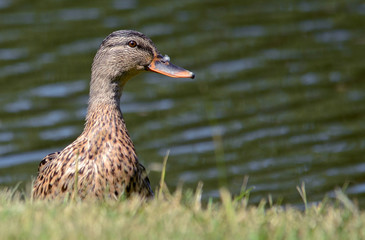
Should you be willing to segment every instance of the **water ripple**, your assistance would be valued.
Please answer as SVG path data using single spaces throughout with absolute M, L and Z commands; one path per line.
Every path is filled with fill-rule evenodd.
M 78 128 L 75 126 L 63 126 L 63 127 L 47 130 L 45 130 L 39 133 L 41 139 L 46 140 L 56 141 L 61 139 L 65 139 L 73 136 L 78 132 Z
M 236 73 L 240 71 L 245 70 L 256 68 L 260 66 L 260 61 L 257 60 L 259 59 L 253 58 L 244 58 L 246 59 L 241 59 L 226 61 L 216 62 L 212 64 L 209 68 L 212 73 L 215 74 L 231 72 L 232 73 Z
M 86 86 L 87 81 L 85 80 L 76 80 L 76 81 L 68 83 L 57 83 L 40 86 L 35 88 L 31 90 L 31 94 L 35 96 L 42 97 L 49 97 L 56 98 L 65 97 L 72 94 L 83 91 L 87 88 L 87 84 Z
M 33 70 L 31 66 L 28 62 L 19 62 L 21 63 L 17 63 L 3 67 L 0 68 L 0 77 L 4 78 L 12 75 L 16 75 L 23 74 L 29 72 Z
M 11 113 L 25 111 L 31 109 L 33 106 L 32 102 L 28 99 L 18 99 L 14 101 L 5 105 L 4 108 L 7 112 Z
M 75 8 L 73 9 L 65 9 L 59 10 L 58 14 L 59 18 L 63 20 L 64 21 L 76 21 L 87 20 L 96 19 L 100 17 L 100 13 L 99 9 L 95 8 L 88 8 L 90 9 L 84 8 Z
M 63 122 L 67 119 L 71 117 L 70 115 L 65 112 L 60 110 L 55 110 L 57 111 L 51 111 L 36 117 L 31 117 L 24 121 L 21 121 L 15 124 L 18 126 L 27 127 L 42 127 L 55 125 L 57 123 Z
M 14 60 L 23 58 L 27 56 L 28 54 L 28 53 L 27 49 L 21 48 L 15 48 L 11 49 L 0 49 L 0 60 Z
M 328 43 L 332 43 L 348 41 L 350 38 L 351 40 L 352 35 L 349 31 L 341 29 L 342 30 L 338 29 L 339 30 L 332 30 L 316 34 L 316 35 L 315 39 L 319 42 Z
M 81 53 L 94 52 L 97 47 L 99 46 L 102 40 L 102 38 L 93 38 L 95 39 L 91 39 L 79 40 L 75 41 L 69 44 L 67 44 L 60 46 L 58 50 L 59 54 L 65 56 L 72 55 L 76 53 Z

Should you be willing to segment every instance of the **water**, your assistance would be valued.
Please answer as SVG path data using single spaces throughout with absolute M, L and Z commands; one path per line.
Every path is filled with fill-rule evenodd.
M 153 188 L 158 184 L 163 156 L 170 150 L 166 181 L 172 190 L 183 181 L 185 188 L 195 188 L 200 180 L 204 182 L 204 198 L 217 197 L 221 186 L 226 186 L 235 194 L 239 193 L 244 176 L 249 176 L 248 187 L 252 187 L 251 202 L 256 203 L 270 194 L 275 201 L 296 204 L 302 202 L 295 187 L 305 182 L 309 201 L 319 201 L 325 196 L 333 196 L 333 190 L 348 184 L 347 193 L 365 207 L 365 138 L 365 121 L 364 45 L 365 5 L 352 1 L 304 1 L 293 3 L 284 0 L 264 3 L 257 1 L 155 1 L 114 1 L 100 3 L 57 1 L 27 3 L 23 2 L 0 1 L 0 185 L 13 186 L 19 181 L 26 185 L 37 172 L 37 164 L 47 154 L 62 149 L 79 135 L 83 128 L 88 96 L 88 84 L 92 59 L 102 39 L 116 29 L 137 29 L 151 37 L 161 52 L 170 55 L 172 62 L 196 73 L 196 79 L 174 79 L 151 73 L 145 73 L 128 82 L 122 97 L 122 108 L 128 128 L 141 160 L 149 170 Z

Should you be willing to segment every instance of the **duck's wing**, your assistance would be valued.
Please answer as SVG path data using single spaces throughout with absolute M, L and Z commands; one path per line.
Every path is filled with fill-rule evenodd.
M 142 191 L 144 196 L 148 198 L 153 198 L 154 196 L 153 190 L 152 189 L 150 185 L 150 180 L 149 180 L 147 172 L 145 168 L 142 164 L 138 164 L 138 169 L 140 173 L 141 181 L 142 181 L 141 184 Z
M 60 152 L 56 152 L 54 153 L 49 154 L 39 163 L 38 170 L 38 175 L 33 184 L 33 190 L 32 192 L 33 198 L 40 198 L 42 199 L 46 197 L 49 186 L 49 177 L 46 175 L 49 175 L 49 171 L 50 165 L 54 162 L 56 162 L 58 157 L 59 157 Z
M 47 164 L 48 163 L 55 159 L 57 159 L 57 158 L 60 153 L 61 152 L 56 152 L 49 154 L 43 158 L 43 160 L 39 163 L 38 170 L 38 175 L 42 174 L 43 171 Z

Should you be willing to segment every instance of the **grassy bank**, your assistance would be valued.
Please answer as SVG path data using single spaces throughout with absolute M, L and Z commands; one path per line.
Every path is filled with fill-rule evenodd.
M 215 203 L 211 202 L 206 206 L 201 206 L 199 189 L 196 193 L 185 191 L 178 191 L 173 194 L 165 194 L 145 204 L 137 199 L 122 200 L 117 202 L 113 201 L 106 201 L 101 203 L 72 201 L 66 202 L 34 202 L 18 193 L 3 189 L 0 193 L 0 225 L 1 239 L 332 239 L 365 239 L 365 214 L 357 209 L 340 191 L 337 195 L 338 201 L 330 203 L 326 201 L 310 207 L 303 211 L 290 207 L 271 206 L 263 202 L 258 206 L 247 205 L 247 199 L 233 199 L 226 190 L 221 190 L 221 199 Z

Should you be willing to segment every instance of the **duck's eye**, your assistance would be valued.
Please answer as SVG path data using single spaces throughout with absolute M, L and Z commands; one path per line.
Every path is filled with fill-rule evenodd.
M 133 40 L 132 40 L 128 42 L 128 46 L 133 48 L 137 46 L 137 42 Z

